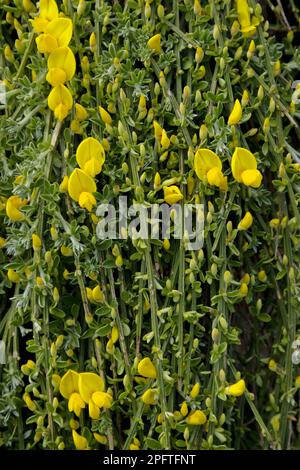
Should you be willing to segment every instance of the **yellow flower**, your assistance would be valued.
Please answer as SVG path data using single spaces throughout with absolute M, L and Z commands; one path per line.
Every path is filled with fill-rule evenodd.
M 16 283 L 18 283 L 20 280 L 21 279 L 18 273 L 12 269 L 8 269 L 7 276 L 10 281 Z
M 229 395 L 237 397 L 243 395 L 246 389 L 245 381 L 242 379 L 237 382 L 231 385 L 226 388 L 226 393 Z
M 262 271 L 259 271 L 258 275 L 258 279 L 262 282 L 266 282 L 267 278 L 266 272 L 264 270 L 260 270 Z
M 157 404 L 157 390 L 153 389 L 150 388 L 144 392 L 141 398 L 143 402 L 147 405 L 153 405 Z
M 231 166 L 233 176 L 235 179 L 237 181 L 251 187 L 258 188 L 261 184 L 262 179 L 262 175 L 258 169 L 257 171 L 257 162 L 255 156 L 248 150 L 237 146 L 232 157 Z
M 79 374 L 71 369 L 65 373 L 60 382 L 59 390 L 61 394 L 64 398 L 68 399 L 68 407 L 69 411 L 73 411 L 79 418 L 81 411 L 81 409 L 85 408 L 85 404 L 82 398 L 79 393 L 79 389 L 78 385 L 79 379 Z
M 58 17 L 59 12 L 58 7 L 55 1 L 56 0 L 40 0 L 39 5 L 39 14 L 40 18 L 42 18 L 46 19 L 50 21 Z
M 238 226 L 238 230 L 247 230 L 251 227 L 253 222 L 253 217 L 252 215 L 248 210 L 245 215 L 239 223 Z
M 232 110 L 228 119 L 228 124 L 230 125 L 234 125 L 239 123 L 242 117 L 242 108 L 239 100 L 237 99 L 236 99 Z
M 75 446 L 77 450 L 87 450 L 88 448 L 88 443 L 87 439 L 76 432 L 77 431 L 73 429 L 72 431 L 72 435 L 74 443 Z
M 160 187 L 161 183 L 161 177 L 159 172 L 156 172 L 155 176 L 154 177 L 154 189 L 158 189 Z
M 0 237 L 0 248 L 1 250 L 4 246 L 5 248 L 6 241 L 3 237 Z
M 147 44 L 149 48 L 159 54 L 161 51 L 161 36 L 160 34 L 156 34 L 148 40 Z
M 227 177 L 224 177 L 222 170 L 222 163 L 219 157 L 212 151 L 208 149 L 203 148 L 197 150 L 195 155 L 194 162 L 194 167 L 196 174 L 201 181 L 206 182 L 210 184 L 218 187 L 222 190 L 227 190 Z
M 163 129 L 160 143 L 161 143 L 162 150 L 163 149 L 168 149 L 170 145 L 170 140 L 167 135 L 166 131 Z
M 60 250 L 61 250 L 62 255 L 66 257 L 72 256 L 73 254 L 73 252 L 71 248 L 64 245 L 62 245 Z
M 298 375 L 297 377 L 296 375 L 295 381 L 295 385 L 297 388 L 300 387 L 300 375 Z
M 111 395 L 109 393 L 101 391 L 97 391 L 92 394 L 92 400 L 95 404 L 97 406 L 100 408 L 111 408 L 113 399 Z
M 187 423 L 191 425 L 202 425 L 206 423 L 207 419 L 204 413 L 200 410 L 196 410 L 189 415 L 187 419 Z
M 73 25 L 71 19 L 67 18 L 55 18 L 47 24 L 45 29 L 45 33 L 41 34 L 36 38 L 36 42 L 39 52 L 44 53 L 49 53 L 53 52 L 56 48 L 61 47 L 68 46 L 72 36 L 73 29 Z
M 96 441 L 101 444 L 105 445 L 107 442 L 107 437 L 103 435 L 101 435 L 98 433 L 93 433 L 93 435 Z
M 149 357 L 145 357 L 139 362 L 138 367 L 138 371 L 140 375 L 144 377 L 149 378 L 155 379 L 157 376 L 156 368 Z
M 244 282 L 242 282 L 239 290 L 239 294 L 242 296 L 246 296 L 248 292 L 248 285 Z
M 90 213 L 92 210 L 94 205 L 95 207 L 96 203 L 96 200 L 94 196 L 89 192 L 84 192 L 80 193 L 78 202 L 80 206 L 81 207 L 87 209 Z
M 180 412 L 183 417 L 186 417 L 188 413 L 188 407 L 186 401 L 184 401 L 181 406 L 180 411 Z
M 76 67 L 75 57 L 72 51 L 69 47 L 59 47 L 52 52 L 49 56 L 47 64 L 49 70 L 46 76 L 46 80 L 54 87 L 64 83 L 72 79 L 75 73 Z
M 25 400 L 26 405 L 30 411 L 34 412 L 35 410 L 36 412 L 36 405 L 32 400 L 29 394 L 30 393 L 24 393 L 23 398 L 24 402 Z
M 100 286 L 98 284 L 97 286 L 93 288 L 92 293 L 92 299 L 96 302 L 102 302 L 104 300 L 104 296 L 103 291 L 102 291 Z
M 210 185 L 212 185 L 217 186 L 220 190 L 225 191 L 227 191 L 228 187 L 227 181 L 227 177 L 225 177 L 220 169 L 216 167 L 213 167 L 212 169 L 208 171 L 207 176 L 207 180 Z
M 241 32 L 245 34 L 252 33 L 256 30 L 255 21 L 251 23 L 250 12 L 250 11 L 247 0 L 237 0 L 237 9 L 238 19 L 241 26 Z
M 155 138 L 160 142 L 162 137 L 163 129 L 158 122 L 154 120 L 153 122 L 154 132 Z
M 88 137 L 81 142 L 78 147 L 76 153 L 76 160 L 80 168 L 84 170 L 87 174 L 93 177 L 101 172 L 105 159 L 105 154 L 104 149 L 102 145 L 99 141 L 92 137 Z
M 99 110 L 102 121 L 106 124 L 111 125 L 112 123 L 112 119 L 110 115 L 103 107 L 99 106 Z
M 60 184 L 59 188 L 60 192 L 64 193 L 68 192 L 68 184 L 69 178 L 66 174 Z
M 164 239 L 163 242 L 163 248 L 167 251 L 169 251 L 171 244 L 170 246 L 170 242 L 169 239 Z
M 63 120 L 68 114 L 72 107 L 73 103 L 73 99 L 71 94 L 69 90 L 62 83 L 52 89 L 48 97 L 48 105 L 50 109 L 54 112 L 55 117 L 59 120 Z
M 200 389 L 200 385 L 198 382 L 194 384 L 190 393 L 190 397 L 194 399 L 199 395 Z
M 87 192 L 92 193 L 97 190 L 95 181 L 87 174 L 83 170 L 76 168 L 71 174 L 69 178 L 68 186 L 68 190 L 70 197 L 74 200 L 78 202 L 80 194 L 83 192 Z
M 9 197 L 6 202 L 6 213 L 10 220 L 15 221 L 20 221 L 24 220 L 25 216 L 24 215 L 19 209 L 23 207 L 23 206 L 27 204 L 27 200 L 22 200 L 19 196 L 15 195 Z
M 100 408 L 99 403 L 100 402 L 98 394 L 103 392 L 104 386 L 103 381 L 100 376 L 94 373 L 88 372 L 83 373 L 79 374 L 78 386 L 80 395 L 84 402 L 88 404 L 89 408 L 89 412 L 90 416 L 94 419 L 98 419 L 100 412 L 99 410 L 96 410 L 96 407 Z M 107 404 L 108 400 L 105 396 L 105 399 L 102 399 L 101 404 L 104 402 Z M 108 394 L 103 393 L 107 396 Z
M 28 21 L 30 21 L 33 28 L 36 33 L 44 33 L 46 29 L 49 22 L 48 20 L 39 16 L 37 17 Z
M 277 364 L 275 360 L 273 359 L 271 359 L 268 364 L 268 368 L 272 371 L 275 371 L 277 367 Z
M 178 202 L 183 199 L 183 196 L 180 190 L 177 186 L 173 185 L 172 186 L 164 187 L 164 201 L 170 205 L 176 204 Z
M 119 333 L 118 329 L 115 325 L 112 327 L 111 338 L 111 339 L 114 345 L 118 340 L 119 338 Z
M 37 234 L 32 234 L 32 242 L 33 248 L 35 251 L 39 251 L 41 249 L 42 243 L 41 239 L 40 238 Z
M 75 118 L 78 122 L 86 120 L 88 116 L 88 114 L 86 110 L 81 104 L 77 103 L 75 105 Z

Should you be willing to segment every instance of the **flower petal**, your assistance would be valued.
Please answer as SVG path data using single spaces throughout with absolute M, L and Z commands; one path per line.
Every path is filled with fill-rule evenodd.
M 242 171 L 241 179 L 242 177 L 242 182 L 247 186 L 252 186 L 250 187 L 258 188 L 261 184 L 262 179 L 262 175 L 259 170 L 253 169 L 255 170 L 250 169 L 252 170 L 247 170 L 243 172 Z
M 46 32 L 56 38 L 59 47 L 68 46 L 69 43 L 72 37 L 73 30 L 73 26 L 71 18 L 55 18 L 47 24 Z
M 237 182 L 242 183 L 242 173 L 246 170 L 252 169 L 257 170 L 257 162 L 255 156 L 248 150 L 237 146 L 232 157 L 231 166 L 233 176 Z
M 59 389 L 61 394 L 64 398 L 69 399 L 71 395 L 75 392 L 78 392 L 78 386 L 79 374 L 76 372 L 70 369 L 64 375 L 61 380 Z
M 220 158 L 212 151 L 208 149 L 201 149 L 203 148 L 197 150 L 194 160 L 194 167 L 196 174 L 201 181 L 207 181 L 207 175 L 208 171 L 215 167 L 221 170 L 222 168 L 222 164 Z
M 81 169 L 76 168 L 71 174 L 69 178 L 68 187 L 68 191 L 70 196 L 73 200 L 78 201 L 79 197 L 82 192 L 87 192 L 91 193 L 96 192 L 97 189 L 95 181 Z
M 82 399 L 88 404 L 90 399 L 92 398 L 93 393 L 100 391 L 101 393 L 104 389 L 104 385 L 103 381 L 100 376 L 94 373 L 86 372 L 79 374 L 79 383 L 78 381 L 80 396 L 81 394 Z
M 102 166 L 105 159 L 105 154 L 104 149 L 101 143 L 96 139 L 92 137 L 88 137 L 81 142 L 78 147 L 76 153 L 76 160 L 80 168 L 84 169 L 86 163 L 91 160 L 94 159 L 100 162 Z

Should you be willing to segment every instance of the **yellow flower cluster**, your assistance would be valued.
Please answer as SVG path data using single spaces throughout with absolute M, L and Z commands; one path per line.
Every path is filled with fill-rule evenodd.
M 102 408 L 106 409 L 111 408 L 112 404 L 113 398 L 109 393 L 104 391 L 104 383 L 100 376 L 91 372 L 78 373 L 70 369 L 65 373 L 60 382 L 59 389 L 62 396 L 68 400 L 68 408 L 70 412 L 74 412 L 77 417 L 79 417 L 82 409 L 84 409 L 88 404 L 89 416 L 93 419 L 100 419 L 100 411 Z M 88 447 L 86 438 L 78 434 L 75 429 L 72 431 L 75 447 L 82 450 Z
M 39 15 L 31 21 L 34 31 L 40 34 L 36 39 L 37 48 L 39 52 L 45 54 L 49 54 L 47 63 L 48 67 L 48 72 L 45 79 L 54 87 L 48 97 L 48 106 L 53 111 L 56 118 L 61 121 L 66 118 L 73 105 L 73 100 L 70 90 L 63 84 L 73 78 L 76 68 L 76 64 L 74 55 L 72 51 L 68 46 L 72 37 L 73 27 L 71 19 L 63 16 L 59 11 L 55 0 L 40 0 L 40 6 Z
M 68 179 L 68 193 L 72 199 L 79 203 L 80 207 L 85 208 L 90 212 L 91 212 L 94 205 L 96 205 L 96 200 L 93 194 L 97 189 L 94 177 L 101 172 L 105 159 L 105 152 L 101 143 L 94 138 L 88 137 L 81 142 L 76 151 L 76 160 L 80 168 L 75 168 Z
M 211 185 L 216 186 L 221 190 L 226 191 L 227 189 L 227 177 L 224 176 L 222 172 L 222 163 L 219 157 L 211 150 L 202 148 L 197 150 L 194 161 L 194 168 L 197 175 L 200 180 Z M 262 175 L 257 168 L 257 162 L 255 157 L 249 150 L 239 147 L 237 147 L 234 152 L 231 162 L 231 168 L 233 176 L 236 181 L 252 187 L 257 188 L 261 185 Z

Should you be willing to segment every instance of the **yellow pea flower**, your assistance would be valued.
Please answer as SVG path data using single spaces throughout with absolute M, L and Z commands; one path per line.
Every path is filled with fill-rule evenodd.
M 200 410 L 196 410 L 189 415 L 187 419 L 187 423 L 191 425 L 202 425 L 206 423 L 207 419 L 204 413 Z
M 273 359 L 271 359 L 268 364 L 268 368 L 272 371 L 275 371 L 277 367 L 277 364 L 275 360 Z
M 55 1 L 56 0 L 40 0 L 39 5 L 39 14 L 40 18 L 42 18 L 46 19 L 50 21 L 58 17 L 59 12 L 58 7 Z
M 110 115 L 103 107 L 99 106 L 100 118 L 101 116 L 102 121 L 106 124 L 111 125 L 112 123 L 112 119 Z
M 237 181 L 251 187 L 258 188 L 261 184 L 262 179 L 262 175 L 258 169 L 257 171 L 257 162 L 255 156 L 248 150 L 237 146 L 232 157 L 231 166 L 233 176 L 235 179 Z
M 161 177 L 159 172 L 156 172 L 155 176 L 154 177 L 154 189 L 158 189 L 160 187 L 161 183 Z
M 300 386 L 300 375 L 298 375 L 299 376 L 296 376 L 295 381 L 295 385 L 298 389 Z
M 174 185 L 170 185 L 172 186 L 165 187 L 163 188 L 164 192 L 164 201 L 170 205 L 176 204 L 178 202 L 183 199 L 183 195 L 178 187 Z
M 95 181 L 87 174 L 82 170 L 78 168 L 74 169 L 69 178 L 68 186 L 68 190 L 70 197 L 74 200 L 78 202 L 80 194 L 84 192 L 88 192 L 91 193 L 96 192 L 97 189 Z
M 25 200 L 21 199 L 18 195 L 13 195 L 8 198 L 6 202 L 6 213 L 10 220 L 15 221 L 20 221 L 24 220 L 25 216 L 24 215 L 19 209 L 26 205 L 27 204 L 27 200 Z
M 87 174 L 93 177 L 101 172 L 105 159 L 105 152 L 103 147 L 101 143 L 96 139 L 92 137 L 88 137 L 81 142 L 77 148 L 76 155 L 76 160 L 80 168 L 84 170 Z
M 107 437 L 103 435 L 101 435 L 98 433 L 93 433 L 93 435 L 96 441 L 99 443 L 104 445 L 107 444 Z
M 84 192 L 80 193 L 78 202 L 80 206 L 81 207 L 87 209 L 90 213 L 92 210 L 94 205 L 95 207 L 96 203 L 96 200 L 94 196 L 89 192 Z
M 73 429 L 72 432 L 73 441 L 76 449 L 79 450 L 87 450 L 88 448 L 88 443 L 87 439 L 76 432 L 77 431 Z
M 46 76 L 46 80 L 54 87 L 64 83 L 72 79 L 75 73 L 76 68 L 76 64 L 75 57 L 72 51 L 69 47 L 57 47 L 49 56 L 47 64 L 49 70 Z
M 228 119 L 228 124 L 230 125 L 234 125 L 239 123 L 242 117 L 242 108 L 239 100 L 237 99 L 236 99 L 232 110 Z
M 260 270 L 262 271 L 259 271 L 258 275 L 258 279 L 262 282 L 266 282 L 267 280 L 267 276 L 265 270 Z
M 150 49 L 159 54 L 161 51 L 161 35 L 159 34 L 157 34 L 153 36 L 148 40 L 147 44 Z
M 243 281 L 239 289 L 239 294 L 244 297 L 245 296 L 248 294 L 248 285 L 244 282 Z
M 77 103 L 75 105 L 75 118 L 78 122 L 86 120 L 88 116 L 88 114 L 86 110 L 81 104 Z
M 69 178 L 66 174 L 60 184 L 59 188 L 60 192 L 64 193 L 68 192 L 68 184 Z
M 68 257 L 73 255 L 73 252 L 71 248 L 64 245 L 62 245 L 60 249 L 61 252 L 63 256 Z
M 37 33 L 44 33 L 46 29 L 49 22 L 46 18 L 42 18 L 39 16 L 37 17 L 29 20 L 32 26 L 34 31 Z
M 252 226 L 253 222 L 253 217 L 252 215 L 248 210 L 245 215 L 239 223 L 238 226 L 238 230 L 247 230 Z
M 0 249 L 4 248 L 6 244 L 6 240 L 2 237 L 0 237 Z
M 237 382 L 225 388 L 227 389 L 225 390 L 227 394 L 235 397 L 239 397 L 239 396 L 243 395 L 246 389 L 245 381 L 242 379 Z
M 118 340 L 119 338 L 119 332 L 117 327 L 113 325 L 111 335 L 111 339 L 114 345 Z
M 55 116 L 58 120 L 62 120 L 66 118 L 73 105 L 73 99 L 71 94 L 69 90 L 62 83 L 52 89 L 48 97 L 48 104 L 49 108 L 53 111 Z
M 194 399 L 199 395 L 200 389 L 200 385 L 197 381 L 197 383 L 195 383 L 190 393 L 190 397 Z
M 98 395 L 94 395 L 99 392 L 103 392 L 104 386 L 103 381 L 100 376 L 94 373 L 88 372 L 80 373 L 78 382 L 79 392 L 81 397 L 89 406 L 89 413 L 92 418 L 96 416 L 97 412 L 95 408 L 96 407 L 100 408 L 99 404 Z
M 160 143 L 161 143 L 162 150 L 163 149 L 168 149 L 170 146 L 170 142 L 171 144 L 170 140 L 167 135 L 166 131 L 163 129 Z
M 35 251 L 39 251 L 41 249 L 42 243 L 41 239 L 40 238 L 37 234 L 32 234 L 32 242 L 33 248 Z
M 144 392 L 141 398 L 143 402 L 147 405 L 153 405 L 157 404 L 158 400 L 157 394 L 157 390 L 153 389 L 150 388 Z
M 207 180 L 210 185 L 218 186 L 217 187 L 221 190 L 226 192 L 228 188 L 227 177 L 225 177 L 220 169 L 216 167 L 214 167 L 208 171 L 207 176 Z
M 144 377 L 149 378 L 155 379 L 157 376 L 156 368 L 149 357 L 144 357 L 138 364 L 138 371 L 140 375 Z
M 100 286 L 98 284 L 97 286 L 93 288 L 92 293 L 92 299 L 96 302 L 102 302 L 104 300 L 104 296 L 103 291 L 102 291 Z
M 219 157 L 212 151 L 205 148 L 201 148 L 196 151 L 194 161 L 194 167 L 196 174 L 201 181 L 206 182 L 210 184 L 218 187 L 222 190 L 227 190 L 227 177 L 224 177 L 222 170 L 222 163 Z
M 154 132 L 155 138 L 160 142 L 162 137 L 163 131 L 163 129 L 158 122 L 154 120 L 153 122 Z
M 238 20 L 241 26 L 241 32 L 245 34 L 253 33 L 256 29 L 255 22 L 251 22 L 250 11 L 249 7 L 248 2 L 247 0 L 237 0 L 237 10 Z
M 188 407 L 186 401 L 184 401 L 181 406 L 180 411 L 180 412 L 183 417 L 186 417 L 188 413 Z
M 71 19 L 67 18 L 55 18 L 47 24 L 46 28 L 44 33 L 39 35 L 36 39 L 37 48 L 39 52 L 44 53 L 49 53 L 53 52 L 56 48 L 61 47 L 68 46 L 72 36 L 73 29 L 73 25 Z
M 18 283 L 20 280 L 21 279 L 18 273 L 12 269 L 8 269 L 7 276 L 10 281 L 16 283 Z
M 23 399 L 25 402 L 28 409 L 33 412 L 36 411 L 36 405 L 32 400 L 29 394 L 30 393 L 24 393 L 23 398 Z
M 109 393 L 101 391 L 97 391 L 92 394 L 92 400 L 95 404 L 97 406 L 100 408 L 107 408 L 105 409 L 111 408 L 112 404 L 113 398 Z
M 71 369 L 65 373 L 60 382 L 59 389 L 61 394 L 64 398 L 68 399 L 68 407 L 69 411 L 73 411 L 79 418 L 81 411 L 81 409 L 85 408 L 85 404 L 83 398 L 80 396 L 78 384 L 79 380 L 79 374 Z
M 167 251 L 171 250 L 170 249 L 170 245 L 171 247 L 169 239 L 164 239 L 163 242 L 163 248 Z

